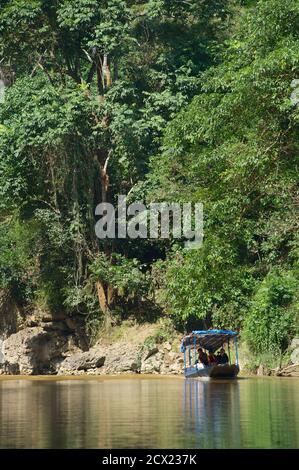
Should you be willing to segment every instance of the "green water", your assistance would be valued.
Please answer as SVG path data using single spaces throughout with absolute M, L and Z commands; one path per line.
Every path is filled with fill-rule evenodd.
M 228 382 L 207 382 L 177 378 L 139 378 L 106 378 L 77 380 L 29 379 L 0 379 L 0 448 L 224 448 L 299 448 L 299 380 L 278 378 L 244 378 Z

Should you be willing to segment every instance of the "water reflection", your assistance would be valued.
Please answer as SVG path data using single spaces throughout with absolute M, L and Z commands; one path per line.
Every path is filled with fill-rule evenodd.
M 240 418 L 242 425 L 242 444 L 247 447 L 268 448 L 299 448 L 299 383 L 297 379 L 286 379 L 282 378 L 272 379 L 265 378 L 260 380 L 258 388 L 255 384 L 257 382 L 249 380 L 242 390 L 241 394 L 242 398 L 241 414 Z
M 0 448 L 243 448 L 299 447 L 299 411 L 298 380 L 254 379 L 233 381 L 207 382 L 194 379 L 185 380 L 180 378 L 136 378 L 69 380 L 10 380 L 0 379 Z
M 217 381 L 206 382 L 193 379 L 185 381 L 184 396 L 185 432 L 190 435 L 193 446 L 199 448 L 299 448 L 299 410 L 298 381 L 281 379 L 265 379 L 243 379 L 225 382 Z
M 239 383 L 236 381 L 204 381 L 193 379 L 185 380 L 184 395 L 184 409 L 186 428 L 186 432 L 196 436 L 196 447 L 201 448 L 219 448 L 240 447 L 240 396 Z
M 0 447 L 20 448 L 30 448 L 34 447 L 49 448 L 141 448 L 188 446 L 186 436 L 182 435 L 182 415 L 180 411 L 183 393 L 183 380 L 163 379 L 124 379 L 56 381 L 32 381 L 28 380 L 0 381 Z

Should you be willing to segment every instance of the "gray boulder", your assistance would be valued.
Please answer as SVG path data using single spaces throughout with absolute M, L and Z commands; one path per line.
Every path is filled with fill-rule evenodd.
M 90 369 L 94 369 L 99 368 L 103 366 L 105 362 L 105 355 L 98 351 L 94 350 L 89 350 L 91 351 L 77 353 L 67 358 L 61 362 L 58 371 L 58 375 L 69 374 L 74 374 L 78 371 L 86 371 Z
M 291 352 L 292 351 L 299 348 L 299 338 L 294 338 L 291 343 L 290 348 Z
M 141 373 L 146 374 L 155 374 L 160 373 L 161 369 L 163 365 L 163 360 L 164 354 L 161 352 L 159 352 L 146 358 L 142 361 L 141 366 Z
M 97 345 L 88 351 L 77 353 L 68 357 L 59 364 L 58 371 L 58 375 L 80 375 L 84 373 L 91 374 L 91 375 L 98 374 L 102 375 L 106 374 L 135 373 L 140 371 L 139 347 L 133 345 L 120 343 L 115 343 L 117 344 L 107 346 Z
M 299 338 L 294 338 L 291 343 L 290 347 L 291 355 L 291 363 L 294 364 L 298 364 L 299 362 Z
M 115 344 L 107 347 L 106 350 L 106 357 L 104 369 L 103 373 L 112 374 L 126 373 L 135 372 L 133 373 L 139 372 L 140 366 L 140 347 L 135 345 L 126 344 L 120 343 Z
M 291 355 L 291 363 L 294 364 L 298 364 L 299 362 L 299 348 L 295 349 L 294 349 Z
M 24 328 L 23 330 L 9 336 L 4 342 L 2 349 L 4 364 L 4 371 L 8 374 L 18 374 L 31 375 L 49 373 L 55 373 L 55 362 L 62 358 L 61 354 L 67 347 L 67 338 L 54 332 L 50 333 L 45 331 L 40 327 Z

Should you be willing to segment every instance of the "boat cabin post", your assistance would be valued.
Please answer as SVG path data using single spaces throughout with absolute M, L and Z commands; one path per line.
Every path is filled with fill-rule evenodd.
M 231 359 L 230 344 L 230 340 L 228 337 L 227 342 L 228 352 L 229 364 L 231 364 Z

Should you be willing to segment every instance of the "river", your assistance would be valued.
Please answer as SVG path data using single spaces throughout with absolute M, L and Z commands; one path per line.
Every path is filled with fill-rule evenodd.
M 212 382 L 171 377 L 137 377 L 61 378 L 14 378 L 0 377 L 0 448 L 206 448 L 299 448 L 299 379 L 277 378 L 241 378 L 235 381 Z

